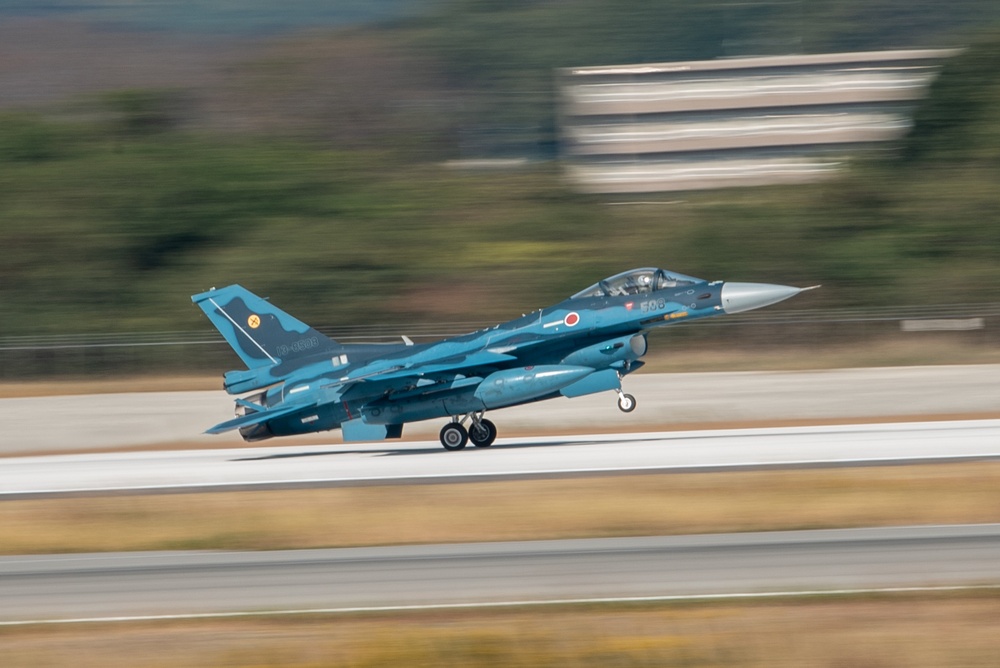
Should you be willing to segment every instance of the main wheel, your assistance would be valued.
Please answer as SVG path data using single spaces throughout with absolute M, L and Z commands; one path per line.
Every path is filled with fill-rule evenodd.
M 619 396 L 618 405 L 619 409 L 623 412 L 632 412 L 636 407 L 637 402 L 634 396 L 630 394 L 623 394 Z
M 444 426 L 440 433 L 440 441 L 445 449 L 452 451 L 460 450 L 465 447 L 469 439 L 469 435 L 465 428 L 459 423 L 450 423 Z
M 469 433 L 469 439 L 475 447 L 488 447 L 493 444 L 497 436 L 497 429 L 494 423 L 487 419 L 481 419 L 478 423 L 474 423 L 470 426 Z

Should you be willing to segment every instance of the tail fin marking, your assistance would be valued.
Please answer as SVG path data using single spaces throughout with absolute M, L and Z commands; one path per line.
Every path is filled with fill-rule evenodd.
M 272 364 L 276 364 L 278 361 L 268 353 L 266 349 L 257 341 L 219 305 L 213 298 L 209 297 L 208 300 L 217 310 L 221 314 L 232 323 L 233 327 L 237 329 L 241 333 L 252 343 L 269 359 Z
M 339 352 L 342 347 L 331 339 L 239 285 L 232 285 L 219 289 L 215 289 L 192 296 L 192 301 L 202 310 L 249 369 L 255 369 L 272 366 L 295 358 L 322 353 Z

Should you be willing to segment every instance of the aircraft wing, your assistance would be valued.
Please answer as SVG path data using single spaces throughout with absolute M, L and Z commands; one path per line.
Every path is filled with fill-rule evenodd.
M 492 367 L 510 362 L 517 359 L 507 354 L 479 351 L 473 353 L 440 358 L 421 363 L 398 364 L 374 370 L 370 365 L 358 369 L 352 374 L 324 386 L 324 389 L 338 388 L 338 395 L 344 398 L 350 397 L 352 387 L 359 386 L 355 392 L 370 396 L 372 392 L 379 393 L 388 390 L 412 386 L 411 380 L 418 380 L 427 376 L 454 375 L 482 367 Z M 257 411 L 225 421 L 210 428 L 205 433 L 216 434 L 258 424 L 311 407 L 314 403 L 298 402 L 293 404 L 283 404 L 264 410 Z M 451 383 L 421 388 L 421 392 L 453 389 L 457 386 Z M 478 383 L 480 379 L 469 380 L 473 383 Z M 461 386 L 468 383 L 457 381 Z
M 237 417 L 214 426 L 204 432 L 210 434 L 216 434 L 257 424 L 310 407 L 311 404 L 305 403 L 295 403 L 297 404 L 282 405 L 267 410 L 250 413 L 246 415 Z
M 380 382 L 412 378 L 419 378 L 429 375 L 456 373 L 482 367 L 489 367 L 503 365 L 516 361 L 516 357 L 503 353 L 497 353 L 486 351 L 478 351 L 471 354 L 440 358 L 421 363 L 410 363 L 374 370 L 364 367 L 324 387 L 350 386 L 357 383 Z
M 438 359 L 426 363 L 413 365 L 396 371 L 383 378 L 401 378 L 451 372 L 465 371 L 476 368 L 504 365 L 516 360 L 516 357 L 503 353 L 495 353 L 487 351 L 480 351 L 470 354 Z

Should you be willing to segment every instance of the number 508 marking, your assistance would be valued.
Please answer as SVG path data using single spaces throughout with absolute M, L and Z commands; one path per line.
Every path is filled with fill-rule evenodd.
M 642 301 L 640 305 L 642 313 L 655 312 L 653 311 L 662 310 L 666 308 L 666 300 L 662 298 L 657 300 Z

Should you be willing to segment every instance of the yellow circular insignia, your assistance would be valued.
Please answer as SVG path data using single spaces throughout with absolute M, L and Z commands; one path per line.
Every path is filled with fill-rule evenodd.
M 250 328 L 255 329 L 260 326 L 261 322 L 259 315 L 255 314 L 251 314 L 248 318 L 248 324 Z

